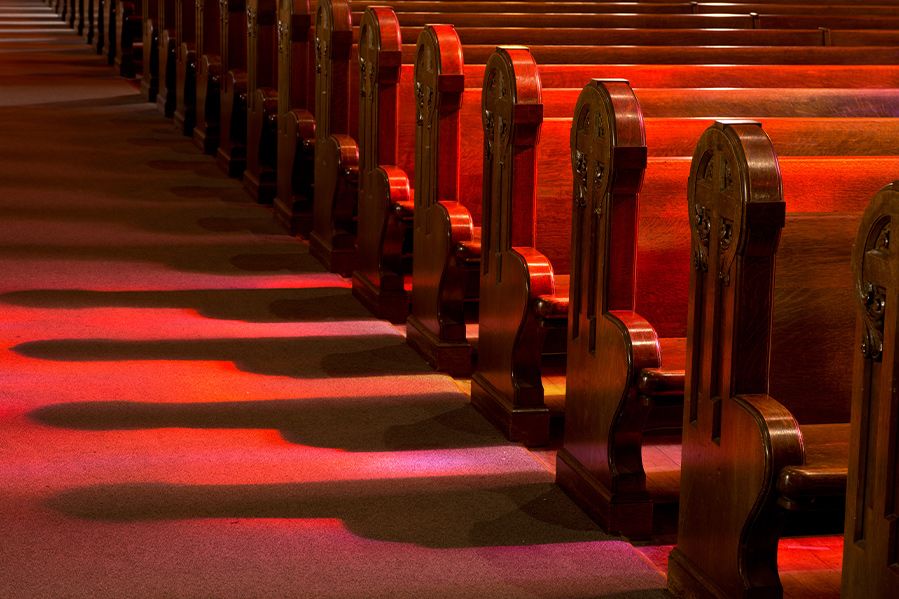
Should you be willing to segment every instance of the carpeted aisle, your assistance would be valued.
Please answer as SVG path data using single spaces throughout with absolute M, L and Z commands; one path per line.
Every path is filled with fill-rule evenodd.
M 0 1 L 0 414 L 0 597 L 335 597 L 471 597 L 663 597 L 664 577 L 629 544 L 601 533 L 552 483 L 552 475 L 537 455 L 504 441 L 471 407 L 456 381 L 434 373 L 406 346 L 400 330 L 370 317 L 351 297 L 347 280 L 323 272 L 302 243 L 279 232 L 267 208 L 253 205 L 235 180 L 228 179 L 147 102 L 38 0 Z

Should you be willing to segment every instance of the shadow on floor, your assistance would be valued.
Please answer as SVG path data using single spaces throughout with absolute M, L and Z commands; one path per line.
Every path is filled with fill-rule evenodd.
M 278 273 L 325 272 L 320 263 L 308 253 L 306 247 L 295 240 L 285 236 L 283 243 L 269 243 L 265 245 L 266 253 L 246 253 L 252 247 L 249 243 L 219 244 L 204 243 L 201 238 L 194 244 L 145 245 L 141 246 L 21 244 L 0 246 L 0 257 L 9 258 L 73 260 L 86 260 L 106 263 L 126 261 L 131 262 L 157 263 L 177 271 L 229 275 L 244 275 L 248 273 Z
M 373 319 L 370 313 L 355 300 L 347 289 L 339 287 L 312 287 L 307 288 L 249 289 L 213 289 L 150 291 L 37 290 L 17 291 L 0 295 L 0 303 L 41 308 L 77 309 L 115 307 L 144 308 L 189 308 L 209 318 L 250 322 L 311 322 Z
M 47 506 L 71 517 L 93 520 L 124 522 L 219 518 L 338 518 L 355 534 L 373 540 L 409 543 L 434 548 L 529 545 L 610 540 L 556 485 L 545 480 L 548 474 L 541 472 L 483 475 L 245 485 L 198 485 L 155 483 L 133 483 L 93 485 L 62 492 L 45 500 Z
M 116 401 L 77 402 L 44 406 L 28 414 L 31 419 L 44 425 L 77 430 L 138 430 L 166 428 L 211 429 L 277 429 L 286 441 L 302 445 L 362 452 L 450 449 L 504 445 L 508 442 L 458 393 L 438 394 L 377 397 L 337 397 L 279 400 L 195 403 L 163 403 Z
M 397 335 L 361 335 L 357 336 L 338 336 L 279 338 L 153 340 L 67 339 L 25 342 L 10 349 L 18 354 L 33 358 L 65 362 L 151 360 L 176 361 L 230 361 L 240 370 L 259 374 L 301 378 L 390 376 L 434 373 L 429 366 L 405 342 L 404 337 Z

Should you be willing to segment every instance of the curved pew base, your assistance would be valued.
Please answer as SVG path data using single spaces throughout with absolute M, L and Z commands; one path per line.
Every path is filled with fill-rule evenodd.
M 213 134 L 207 129 L 205 130 L 195 126 L 193 133 L 193 142 L 204 154 L 215 155 L 218 147 L 219 141 L 218 136 Z
M 146 79 L 142 79 L 140 85 L 140 93 L 142 97 L 146 98 L 147 101 L 151 103 L 155 103 L 156 101 L 158 89 L 153 83 L 153 82 Z
M 406 321 L 407 326 L 406 331 L 407 344 L 417 351 L 433 368 L 454 377 L 469 377 L 473 371 L 475 355 L 471 344 L 466 341 L 460 342 L 448 342 L 440 339 L 414 315 L 410 315 Z
M 550 437 L 550 411 L 545 405 L 531 408 L 517 408 L 510 406 L 503 395 L 494 388 L 492 384 L 478 373 L 472 377 L 471 396 L 471 403 L 511 441 L 519 442 L 527 446 L 542 446 L 548 444 Z
M 634 539 L 646 539 L 653 535 L 653 502 L 648 496 L 642 499 L 632 498 L 625 501 L 616 500 L 610 491 L 593 476 L 563 447 L 557 452 L 556 469 L 556 482 L 575 502 L 583 510 L 606 530 L 613 534 L 618 534 Z
M 219 146 L 216 156 L 216 161 L 220 169 L 224 171 L 229 177 L 236 178 L 241 177 L 246 167 L 245 150 L 243 146 L 234 145 L 229 149 Z
M 352 274 L 352 295 L 361 302 L 365 308 L 380 319 L 387 320 L 394 324 L 401 324 L 405 322 L 409 313 L 410 300 L 409 295 L 405 289 L 386 289 L 382 286 L 375 285 L 363 274 L 357 271 Z
M 313 231 L 309 237 L 311 255 L 321 262 L 329 272 L 336 273 L 346 277 L 351 276 L 355 263 L 354 236 L 350 235 L 338 236 L 329 244 Z
M 292 235 L 299 235 L 307 238 L 312 229 L 312 216 L 311 211 L 308 207 L 308 201 L 292 200 L 286 201 L 276 196 L 274 202 L 273 211 L 275 220 L 280 224 Z M 301 207 L 306 206 L 305 212 Z
M 264 204 L 271 204 L 274 200 L 276 193 L 276 183 L 273 171 L 263 172 L 257 176 L 248 169 L 243 174 L 243 187 L 247 192 L 257 203 Z
M 710 581 L 703 577 L 685 556 L 675 547 L 669 555 L 668 568 L 667 588 L 674 596 L 692 599 L 733 599 L 732 595 L 723 592 Z M 765 589 L 755 589 L 760 593 L 752 596 L 765 597 L 782 597 L 782 588 L 769 588 L 766 593 Z

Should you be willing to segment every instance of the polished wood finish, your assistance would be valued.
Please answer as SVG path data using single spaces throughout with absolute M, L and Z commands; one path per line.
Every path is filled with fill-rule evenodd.
M 191 136 L 195 125 L 197 52 L 196 40 L 197 28 L 197 12 L 195 0 L 175 0 L 175 7 L 176 20 L 175 25 L 175 52 L 173 68 L 175 73 L 175 104 L 173 116 L 175 125 L 185 136 Z
M 314 29 L 312 25 L 313 3 L 308 0 L 280 0 L 278 32 L 278 138 L 277 142 L 276 195 L 274 202 L 275 218 L 292 234 L 308 235 L 311 229 L 313 194 L 315 122 L 313 113 L 315 81 Z
M 738 141 L 714 131 L 704 136 L 694 154 L 689 187 L 693 254 L 689 306 L 679 537 L 669 562 L 669 589 L 687 596 L 739 597 L 782 596 L 776 564 L 777 543 L 785 525 L 806 515 L 806 532 L 841 528 L 847 467 L 850 382 L 845 375 L 852 359 L 854 320 L 849 254 L 862 203 L 860 190 L 884 175 L 870 167 L 861 172 L 853 192 L 830 198 L 820 194 L 836 176 L 808 170 L 799 174 L 805 181 L 801 189 L 792 188 L 785 177 L 781 186 L 776 158 L 758 158 L 750 146 L 771 146 L 756 125 L 753 138 Z M 783 212 L 770 203 L 783 195 L 790 212 L 774 262 Z M 756 179 L 744 182 L 744 174 L 759 169 Z
M 175 101 L 176 74 L 174 69 L 176 45 L 176 17 L 175 0 L 158 0 L 157 29 L 158 33 L 157 50 L 158 86 L 156 98 L 157 110 L 165 116 L 170 118 L 174 115 Z
M 854 293 L 858 313 L 854 349 L 854 371 L 852 388 L 851 435 L 841 596 L 848 599 L 891 596 L 899 586 L 899 571 L 897 565 L 896 505 L 899 447 L 896 424 L 898 420 L 895 381 L 897 322 L 895 306 L 899 305 L 899 261 L 891 243 L 892 222 L 899 214 L 899 187 L 893 183 L 882 189 L 874 196 L 862 217 L 852 254 Z
M 195 122 L 193 133 L 193 141 L 204 153 L 214 154 L 218 147 L 220 123 L 220 88 L 222 76 L 222 45 L 221 2 L 217 0 L 195 0 L 196 14 L 196 44 L 198 51 L 196 79 Z
M 243 174 L 244 187 L 253 199 L 262 203 L 270 203 L 274 199 L 276 187 L 275 169 L 276 165 L 278 100 L 278 0 L 249 0 L 247 6 L 248 30 L 247 53 L 247 131 L 246 168 Z
M 543 400 L 541 362 L 547 340 L 566 326 L 567 290 L 557 290 L 559 274 L 568 275 L 567 261 L 557 252 L 559 239 L 541 236 L 541 220 L 563 220 L 557 231 L 570 228 L 567 211 L 559 211 L 558 206 L 568 204 L 563 195 L 571 188 L 570 170 L 564 167 L 565 156 L 537 152 L 543 118 L 541 84 L 534 58 L 524 47 L 500 48 L 487 60 L 482 101 L 484 141 L 482 248 L 485 259 L 481 260 L 478 364 L 472 379 L 472 402 L 511 439 L 538 446 L 549 439 L 550 412 Z M 554 306 L 546 311 L 535 309 L 541 301 Z M 538 159 L 543 176 L 538 179 Z
M 159 11 L 158 6 L 159 0 L 142 0 L 142 17 L 141 21 L 143 62 L 141 76 L 141 94 L 150 102 L 156 103 L 159 83 L 158 20 Z
M 360 81 L 359 116 L 359 181 L 358 214 L 359 230 L 355 268 L 353 275 L 353 295 L 377 316 L 397 323 L 405 322 L 408 311 L 408 297 L 404 273 L 410 270 L 401 263 L 411 260 L 411 249 L 408 244 L 410 218 L 408 212 L 399 207 L 411 204 L 413 182 L 407 174 L 411 169 L 412 141 L 408 135 L 401 138 L 401 132 L 412 132 L 414 113 L 411 105 L 415 98 L 409 85 L 400 86 L 402 43 L 399 21 L 393 10 L 385 7 L 371 7 L 366 10 L 360 30 L 359 55 Z
M 348 0 L 323 0 L 318 3 L 316 23 L 316 66 L 315 145 L 313 222 L 310 237 L 310 252 L 331 271 L 348 276 L 354 267 L 355 235 L 354 208 L 358 191 L 358 149 L 354 139 L 357 131 L 357 113 L 352 109 L 358 89 L 358 71 L 351 69 L 350 58 L 352 47 L 352 16 Z
M 117 33 L 114 55 L 114 65 L 123 77 L 132 78 L 140 73 L 143 53 L 142 26 L 142 15 L 141 0 L 136 1 L 124 0 L 116 0 L 117 6 L 115 12 L 116 24 L 115 29 Z
M 246 158 L 246 128 L 247 76 L 246 72 L 247 58 L 247 16 L 245 0 L 226 0 L 226 4 L 220 4 L 221 75 L 219 99 L 219 142 L 216 154 L 217 163 L 229 176 L 236 177 L 241 176 L 245 168 Z

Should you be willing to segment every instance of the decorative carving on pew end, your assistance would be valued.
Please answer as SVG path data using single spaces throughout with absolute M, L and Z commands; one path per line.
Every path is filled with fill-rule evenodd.
M 352 14 L 347 0 L 319 1 L 316 17 L 316 88 L 313 199 L 313 229 L 310 235 L 310 252 L 332 272 L 350 276 L 355 265 L 355 210 L 358 200 L 359 154 L 357 144 L 348 134 L 350 74 L 349 61 L 352 45 Z
M 861 220 L 852 256 L 858 311 L 857 337 L 860 349 L 855 355 L 851 417 L 851 428 L 841 596 L 846 598 L 883 597 L 892 595 L 899 584 L 899 515 L 893 498 L 897 495 L 896 468 L 899 463 L 899 440 L 895 424 L 899 418 L 899 404 L 896 400 L 895 378 L 897 318 L 895 308 L 899 303 L 899 258 L 891 241 L 892 220 L 899 218 L 899 182 L 895 182 L 880 190 L 872 199 Z
M 392 9 L 385 7 L 367 7 L 360 23 L 359 61 L 359 176 L 358 217 L 356 265 L 353 274 L 353 293 L 367 309 L 377 316 L 395 323 L 405 322 L 410 307 L 405 281 L 410 273 L 407 237 L 411 234 L 408 212 L 412 197 L 408 175 L 397 165 L 401 104 L 410 100 L 399 96 L 400 68 L 402 64 L 402 43 L 398 18 Z
M 546 330 L 541 326 L 532 309 L 539 298 L 554 293 L 553 271 L 548 259 L 535 249 L 536 175 L 537 143 L 543 119 L 541 84 L 535 61 L 525 47 L 499 47 L 489 58 L 485 69 L 482 105 L 485 150 L 483 178 L 484 202 L 480 288 L 478 364 L 472 379 L 472 403 L 510 439 L 530 445 L 543 445 L 549 441 L 550 411 L 545 404 L 541 374 L 542 347 Z
M 281 33 L 278 29 L 278 7 L 275 0 L 250 0 L 247 6 L 248 42 L 247 97 L 246 169 L 243 174 L 243 185 L 250 196 L 259 203 L 271 203 L 276 195 L 278 92 L 277 59 Z
M 207 154 L 215 155 L 219 144 L 219 131 L 220 105 L 221 63 L 218 55 L 204 54 L 199 60 L 197 75 L 196 94 L 196 122 L 193 133 L 194 144 Z
M 311 219 L 313 195 L 312 184 L 314 169 L 313 146 L 305 145 L 303 140 L 314 140 L 315 131 L 314 118 L 306 99 L 311 96 L 310 85 L 311 71 L 308 60 L 315 38 L 310 36 L 311 20 L 311 6 L 309 0 L 280 0 L 278 20 L 278 89 L 276 189 L 274 203 L 275 219 L 291 234 L 308 235 L 311 229 Z
M 194 43 L 182 43 L 179 49 L 178 59 L 176 63 L 176 107 L 173 118 L 176 126 L 185 136 L 192 136 L 196 121 L 196 106 L 197 96 L 196 92 L 197 78 L 197 52 Z
M 589 514 L 607 530 L 634 538 L 645 538 L 653 533 L 653 499 L 647 491 L 641 452 L 643 430 L 650 409 L 637 390 L 641 371 L 662 366 L 657 335 L 651 324 L 634 311 L 636 231 L 638 197 L 648 159 L 640 105 L 626 80 L 594 80 L 581 91 L 574 112 L 570 138 L 574 188 L 572 207 L 572 266 L 567 346 L 569 371 L 566 386 L 564 442 L 557 456 L 557 483 Z
M 454 28 L 448 25 L 426 26 L 418 37 L 415 71 L 416 140 L 415 171 L 416 190 L 413 217 L 413 265 L 411 313 L 407 321 L 407 342 L 436 369 L 457 376 L 469 376 L 473 369 L 474 351 L 466 336 L 466 308 L 476 301 L 471 292 L 471 281 L 477 280 L 477 261 L 456 259 L 457 248 L 474 240 L 474 223 L 471 215 L 459 200 L 461 137 L 461 110 L 464 79 L 461 42 Z
M 669 560 L 668 587 L 675 595 L 693 597 L 779 597 L 783 593 L 775 564 L 780 520 L 776 479 L 783 467 L 803 462 L 802 438 L 795 420 L 785 407 L 767 395 L 773 304 L 775 255 L 785 217 L 779 166 L 771 142 L 757 122 L 717 122 L 705 131 L 694 151 L 688 187 L 693 253 L 689 307 L 678 543 Z

